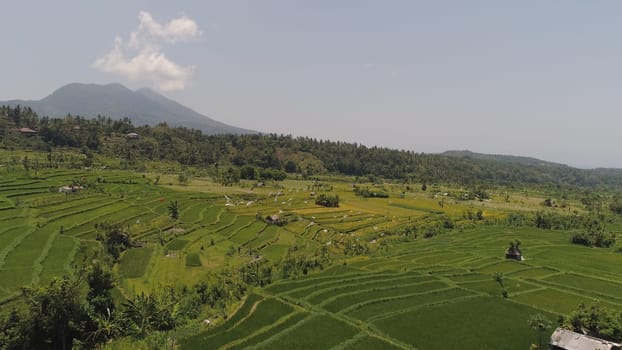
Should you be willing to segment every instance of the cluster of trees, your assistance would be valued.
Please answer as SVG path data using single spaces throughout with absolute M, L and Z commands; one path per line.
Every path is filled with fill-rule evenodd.
M 613 246 L 615 243 L 615 235 L 607 232 L 607 230 L 603 218 L 595 215 L 591 215 L 584 218 L 582 225 L 583 230 L 572 236 L 572 243 L 585 245 L 592 247 L 602 247 L 604 248 Z
M 561 317 L 559 323 L 565 328 L 581 333 L 587 333 L 589 335 L 618 343 L 622 342 L 622 312 L 614 311 L 598 305 L 594 305 L 588 306 L 584 304 L 580 304 L 578 308 L 567 317 Z
M 154 332 L 171 330 L 184 325 L 198 316 L 204 306 L 225 311 L 226 304 L 234 300 L 241 300 L 249 285 L 260 285 L 261 281 L 253 281 L 250 274 L 245 274 L 243 278 L 220 276 L 212 283 L 202 282 L 191 288 L 182 287 L 178 288 L 166 287 L 157 292 L 141 293 L 129 298 L 123 302 L 115 301 L 110 292 L 115 286 L 114 278 L 108 267 L 96 262 L 80 273 L 55 279 L 47 286 L 24 289 L 24 295 L 27 305 L 26 309 L 14 309 L 5 317 L 0 318 L 0 349 L 14 350 L 23 349 L 92 349 L 119 337 L 145 338 Z
M 114 310 L 110 308 L 113 304 L 107 292 L 112 284 L 111 274 L 97 274 L 97 267 L 83 275 L 53 279 L 48 286 L 24 289 L 24 295 L 27 301 L 27 307 L 23 310 L 13 309 L 6 318 L 0 320 L 0 349 L 42 349 L 53 348 L 57 349 L 90 348 L 116 332 L 116 326 L 108 332 L 98 326 L 106 322 Z M 105 305 L 105 313 L 100 313 Z M 90 284 L 84 283 L 87 278 Z
M 375 147 L 368 147 L 354 143 L 334 142 L 302 137 L 295 138 L 282 135 L 203 135 L 200 131 L 181 127 L 173 128 L 160 124 L 153 126 L 134 126 L 128 119 L 114 120 L 102 116 L 92 119 L 69 115 L 64 118 L 40 118 L 29 108 L 1 106 L 0 111 L 0 147 L 7 148 L 27 147 L 42 150 L 49 150 L 54 147 L 71 147 L 108 156 L 123 159 L 126 165 L 142 160 L 165 160 L 176 161 L 182 164 L 207 167 L 219 164 L 241 167 L 250 166 L 273 171 L 258 175 L 263 178 L 280 178 L 287 172 L 311 176 L 328 172 L 357 176 L 373 175 L 422 183 L 449 182 L 464 184 L 475 184 L 485 182 L 492 185 L 505 185 L 521 183 L 568 186 L 622 185 L 622 171 L 607 169 L 585 170 L 552 164 L 524 164 L 494 160 L 419 153 Z M 38 137 L 22 137 L 11 130 L 21 127 L 37 129 Z M 137 140 L 125 140 L 125 134 L 136 131 L 141 137 Z
M 105 223 L 96 223 L 95 228 L 99 231 L 95 239 L 103 243 L 105 251 L 112 257 L 114 263 L 118 261 L 122 252 L 132 247 L 133 243 L 129 234 L 123 231 L 121 225 L 113 225 Z
M 253 261 L 240 267 L 239 271 L 242 277 L 242 281 L 248 285 L 253 286 L 257 286 L 262 287 L 271 283 L 272 281 L 273 266 L 268 260 L 264 259 Z
M 410 239 L 416 239 L 420 234 L 425 238 L 430 238 L 455 228 L 454 220 L 443 214 L 441 215 L 436 215 L 428 219 L 427 222 L 412 223 L 396 227 L 385 231 L 385 234 L 408 237 Z
M 567 230 L 580 228 L 582 224 L 582 219 L 576 211 L 571 215 L 564 215 L 549 211 L 536 211 L 534 218 L 534 226 L 541 229 L 554 230 Z
M 613 213 L 618 214 L 622 214 L 622 194 L 618 194 L 614 196 L 609 204 L 609 208 Z
M 569 230 L 578 231 L 571 237 L 571 243 L 580 244 L 592 247 L 612 247 L 615 243 L 615 235 L 608 231 L 606 223 L 608 218 L 602 213 L 589 212 L 587 215 L 580 215 L 576 210 L 570 215 L 564 215 L 548 211 L 537 211 L 533 215 L 525 213 L 515 212 L 510 212 L 505 220 L 505 224 L 512 227 L 527 226 L 531 226 L 542 229 L 553 230 Z
M 477 200 L 482 201 L 490 198 L 489 194 L 482 188 L 478 186 L 474 189 L 466 192 L 461 195 L 460 199 L 465 200 Z
M 366 243 L 350 239 L 349 239 L 344 242 L 343 247 L 343 254 L 347 256 L 349 255 L 353 256 L 362 255 L 368 254 L 370 251 L 369 247 Z
M 287 256 L 278 266 L 278 273 L 281 278 L 286 279 L 307 274 L 311 271 L 317 269 L 323 269 L 329 261 L 326 255 L 319 256 L 321 257 L 293 256 Z
M 388 198 L 389 194 L 385 191 L 381 189 L 371 189 L 370 191 L 369 187 L 364 187 L 354 186 L 354 192 L 357 196 L 361 196 L 365 198 Z
M 278 169 L 266 168 L 262 168 L 258 169 L 253 166 L 247 165 L 240 169 L 240 179 L 254 180 L 267 181 L 271 180 L 278 181 L 282 181 L 287 178 L 287 174 L 284 170 Z
M 322 193 L 316 197 L 315 204 L 320 205 L 326 207 L 339 207 L 339 196 L 337 195 L 331 195 Z

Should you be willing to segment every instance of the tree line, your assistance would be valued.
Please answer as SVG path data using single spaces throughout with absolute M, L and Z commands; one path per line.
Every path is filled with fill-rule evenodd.
M 609 169 L 583 170 L 562 165 L 519 164 L 494 160 L 453 157 L 437 154 L 426 154 L 380 147 L 368 147 L 355 143 L 319 140 L 313 138 L 271 134 L 256 135 L 204 135 L 198 130 L 181 127 L 173 128 L 164 123 L 153 126 L 134 126 L 128 118 L 116 120 L 101 115 L 91 119 L 69 115 L 63 118 L 38 117 L 29 107 L 15 107 L 1 106 L 0 111 L 0 148 L 10 149 L 25 148 L 48 151 L 55 147 L 70 147 L 82 150 L 87 155 L 93 152 L 103 155 L 123 159 L 130 165 L 145 160 L 165 160 L 176 161 L 183 165 L 207 167 L 223 165 L 246 169 L 241 175 L 247 178 L 281 179 L 285 173 L 296 173 L 306 177 L 328 172 L 354 176 L 366 176 L 371 175 L 422 183 L 448 182 L 462 184 L 473 184 L 485 182 L 491 185 L 533 184 L 544 184 L 558 186 L 569 186 L 622 185 L 622 171 Z M 37 130 L 37 136 L 25 137 L 14 130 L 23 126 Z M 125 135 L 132 132 L 138 133 L 139 139 L 126 140 Z M 272 170 L 255 173 L 249 167 Z

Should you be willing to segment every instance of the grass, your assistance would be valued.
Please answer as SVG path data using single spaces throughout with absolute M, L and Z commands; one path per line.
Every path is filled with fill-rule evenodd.
M 198 267 L 202 266 L 201 260 L 198 253 L 190 253 L 186 255 L 185 265 L 188 267 Z
M 364 335 L 360 337 L 351 343 L 345 346 L 345 350 L 397 350 L 402 348 L 394 345 L 378 338 L 371 336 Z
M 491 278 L 487 279 L 489 280 L 464 283 L 461 283 L 460 286 L 466 289 L 486 293 L 492 295 L 501 295 L 502 289 L 500 285 Z M 542 287 L 527 282 L 509 279 L 503 279 L 504 286 L 507 291 L 510 295 L 517 293 L 535 289 Z
M 259 344 L 273 337 L 277 336 L 288 328 L 293 327 L 304 319 L 309 316 L 308 313 L 295 313 L 295 314 L 287 318 L 283 321 L 271 327 L 264 331 L 252 336 L 248 337 L 243 341 L 229 348 L 229 350 L 239 350 L 246 349 L 254 345 Z
M 249 334 L 256 332 L 278 320 L 293 310 L 284 304 L 278 302 L 273 299 L 269 299 L 263 301 L 258 304 L 256 310 L 249 316 L 241 321 L 236 327 L 221 333 L 211 335 L 209 334 L 203 338 L 198 338 L 196 341 L 188 343 L 184 348 L 191 349 L 216 349 L 230 342 L 242 339 Z
M 120 275 L 126 278 L 136 278 L 140 277 L 144 275 L 148 266 L 153 253 L 153 248 L 149 247 L 142 248 L 136 248 L 130 249 L 124 253 L 122 257 L 120 262 L 118 271 Z
M 170 243 L 166 244 L 168 249 L 178 251 L 176 250 L 181 250 L 189 243 L 187 240 L 179 239 L 173 239 Z
M 223 332 L 231 328 L 249 315 L 255 306 L 255 304 L 264 299 L 263 297 L 257 294 L 252 293 L 247 296 L 244 302 L 238 310 L 231 316 L 226 318 L 226 321 L 213 328 L 209 332 L 209 334 L 214 334 L 219 332 Z
M 328 349 L 353 336 L 358 333 L 357 329 L 348 324 L 326 315 L 317 315 L 300 322 L 295 326 L 285 330 L 270 340 L 255 347 L 256 349 L 285 350 L 293 349 L 302 350 Z
M 600 303 L 607 307 L 620 310 L 622 305 L 615 305 L 602 300 L 601 298 L 593 297 L 577 294 L 568 293 L 560 290 L 548 289 L 543 289 L 518 295 L 512 298 L 512 300 L 554 313 L 563 314 L 568 314 L 577 308 L 582 303 L 589 305 L 596 303 Z
M 477 271 L 484 274 L 492 274 L 496 272 L 507 274 L 516 271 L 523 270 L 530 267 L 526 266 L 522 263 L 511 261 L 505 261 L 503 262 L 486 266 Z
M 249 226 L 242 228 L 238 231 L 232 234 L 229 238 L 232 242 L 239 244 L 243 244 L 250 241 L 258 236 L 261 232 L 266 226 L 263 222 L 255 222 Z
M 54 276 L 70 273 L 69 265 L 71 262 L 72 256 L 67 252 L 72 252 L 76 245 L 76 241 L 71 237 L 60 235 L 53 241 L 52 245 L 45 258 L 41 263 L 42 267 L 40 278 L 40 284 L 48 284 Z
M 220 332 L 208 332 L 192 338 L 183 344 L 185 349 L 216 349 L 230 342 L 242 339 L 247 336 L 261 330 L 264 327 L 269 327 L 280 319 L 293 311 L 292 307 L 282 302 L 275 299 L 265 299 L 257 304 L 256 309 L 247 317 L 241 320 L 237 326 Z
M 406 309 L 413 308 L 432 303 L 442 303 L 453 299 L 462 298 L 475 295 L 473 293 L 462 289 L 455 288 L 447 289 L 407 296 L 401 296 L 394 298 L 375 300 L 369 300 L 355 306 L 345 313 L 349 316 L 363 320 L 367 320 L 371 318 L 402 311 Z
M 396 276 L 393 278 L 383 278 L 379 276 L 376 278 L 368 282 L 349 283 L 345 282 L 335 284 L 336 287 L 330 288 L 326 288 L 323 286 L 314 287 L 315 291 L 305 299 L 314 304 L 318 304 L 335 296 L 350 293 L 356 291 L 371 290 L 386 287 L 387 285 L 396 286 L 420 281 L 419 276 L 412 275 L 400 276 Z
M 554 274 L 559 273 L 559 271 L 552 268 L 544 267 L 538 268 L 532 268 L 515 272 L 510 273 L 509 276 L 516 278 L 538 278 Z
M 308 276 L 299 280 L 289 281 L 283 281 L 283 282 L 274 284 L 266 288 L 267 291 L 275 294 L 286 293 L 292 290 L 308 287 L 316 288 L 317 285 L 321 283 L 331 282 L 337 285 L 343 283 L 346 276 L 339 274 L 326 276 L 323 272 L 320 276 Z M 381 276 L 376 274 L 373 275 L 364 273 L 359 270 L 357 274 L 347 275 L 348 281 L 349 279 L 364 280 L 373 280 Z
M 591 289 L 596 291 L 600 294 L 603 294 L 619 298 L 622 290 L 622 284 L 611 281 L 567 273 L 550 277 L 544 279 L 545 281 L 552 282 L 561 286 L 566 286 L 582 290 Z
M 531 343 L 536 341 L 535 335 L 525 324 L 530 315 L 539 312 L 526 306 L 516 304 L 499 298 L 485 297 L 467 299 L 459 303 L 444 304 L 400 314 L 374 322 L 381 331 L 404 342 L 411 344 L 422 350 L 428 349 L 432 350 L 444 348 L 451 349 L 487 349 L 494 350 L 498 349 L 517 350 L 528 349 Z M 554 320 L 553 315 L 548 315 L 549 319 Z
M 336 312 L 356 304 L 367 301 L 399 296 L 408 294 L 421 293 L 437 289 L 447 288 L 447 285 L 439 281 L 432 281 L 419 284 L 400 286 L 388 286 L 382 289 L 379 289 L 340 296 L 324 304 L 323 307 L 330 312 Z
M 297 298 L 305 298 L 319 291 L 329 289 L 348 284 L 352 286 L 356 285 L 358 283 L 362 283 L 371 281 L 375 281 L 383 277 L 383 276 L 376 274 L 373 275 L 369 274 L 355 274 L 353 275 L 344 275 L 341 280 L 333 278 L 317 280 L 311 279 L 307 281 L 311 283 L 305 287 L 289 292 L 288 295 Z

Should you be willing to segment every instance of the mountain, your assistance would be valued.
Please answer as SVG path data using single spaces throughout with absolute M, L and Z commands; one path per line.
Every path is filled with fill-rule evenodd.
M 225 124 L 210 118 L 180 104 L 150 89 L 146 88 L 133 91 L 118 83 L 104 85 L 72 83 L 59 88 L 50 95 L 40 100 L 22 100 L 0 101 L 0 105 L 14 106 L 19 105 L 31 107 L 38 115 L 58 118 L 70 114 L 93 118 L 100 115 L 117 119 L 127 117 L 137 126 L 146 125 L 154 125 L 161 122 L 165 122 L 172 126 L 182 126 L 201 130 L 206 134 L 252 134 L 257 132 Z
M 449 150 L 441 153 L 441 155 L 458 158 L 493 161 L 530 166 L 541 166 L 564 167 L 568 167 L 567 165 L 563 164 L 546 161 L 535 158 L 529 157 L 509 155 L 491 154 L 478 153 L 467 150 Z

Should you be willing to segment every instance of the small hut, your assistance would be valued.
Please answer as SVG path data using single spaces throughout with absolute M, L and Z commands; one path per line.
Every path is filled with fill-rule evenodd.
M 139 139 L 140 138 L 139 134 L 138 134 L 134 132 L 130 133 L 129 132 L 126 136 L 126 137 L 128 140 L 132 140 Z
M 512 241 L 509 246 L 507 250 L 505 255 L 506 259 L 511 259 L 515 260 L 520 261 L 524 258 L 522 258 L 522 253 L 520 249 L 520 244 L 522 244 L 518 241 L 514 242 Z

